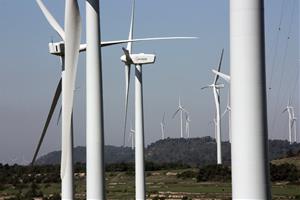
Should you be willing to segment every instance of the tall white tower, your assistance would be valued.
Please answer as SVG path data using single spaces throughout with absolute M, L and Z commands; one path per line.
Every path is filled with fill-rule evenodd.
M 230 0 L 230 72 L 231 78 L 232 138 L 232 199 L 271 199 L 269 178 L 268 149 L 268 140 L 267 117 L 265 64 L 264 15 L 264 0 Z
M 99 0 L 86 0 L 86 39 L 87 43 L 86 54 L 86 152 L 87 194 L 87 199 L 100 200 L 105 200 L 105 186 L 104 163 L 104 133 L 103 110 L 102 76 L 101 56 L 100 39 L 100 31 L 99 8 Z

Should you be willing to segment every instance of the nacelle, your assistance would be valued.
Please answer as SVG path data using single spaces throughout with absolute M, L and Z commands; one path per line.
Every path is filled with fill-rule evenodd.
M 223 88 L 224 88 L 224 84 L 218 84 L 214 86 L 218 89 Z
M 138 54 L 131 54 L 130 56 L 131 60 L 131 64 L 140 65 L 149 64 L 153 64 L 155 62 L 156 56 L 153 54 L 147 54 L 142 53 Z M 122 61 L 126 63 L 127 62 L 126 57 L 124 54 L 121 58 Z
M 58 42 L 56 43 L 50 43 L 48 44 L 49 48 L 49 53 L 55 55 L 59 56 L 63 56 L 64 54 L 64 43 L 62 42 Z

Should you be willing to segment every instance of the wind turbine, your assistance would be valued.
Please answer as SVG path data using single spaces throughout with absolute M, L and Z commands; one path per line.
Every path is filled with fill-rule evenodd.
M 222 158 L 221 139 L 221 125 L 220 106 L 220 89 L 224 87 L 224 85 L 218 83 L 219 75 L 215 75 L 214 80 L 212 84 L 201 88 L 201 89 L 212 88 L 214 96 L 214 98 L 216 109 L 216 131 L 217 135 L 216 139 L 217 147 L 217 164 L 222 164 Z M 224 49 L 222 49 L 221 56 L 219 61 L 218 70 L 216 71 L 220 72 L 223 57 Z
M 161 135 L 162 133 L 161 138 L 163 141 L 165 138 L 165 112 L 164 112 L 162 120 L 160 124 L 161 130 Z
M 169 40 L 188 39 L 197 39 L 197 37 L 167 37 L 151 38 L 133 39 L 134 18 L 135 14 L 134 15 L 135 8 L 135 0 L 132 0 L 131 20 L 130 25 L 128 40 L 126 41 L 129 41 L 126 48 L 130 55 L 132 52 L 132 42 L 143 41 L 148 41 L 165 40 Z M 129 93 L 130 79 L 131 63 L 129 62 L 124 62 L 125 64 L 125 117 L 124 121 L 123 140 L 123 145 L 125 145 L 126 130 L 127 120 L 128 107 Z
M 186 111 L 182 105 L 181 104 L 180 96 L 179 98 L 178 109 L 176 110 L 172 117 L 174 119 L 176 115 L 180 112 L 180 137 L 183 138 L 183 113 L 186 112 Z
M 134 145 L 135 131 L 136 130 L 132 129 L 132 126 L 129 133 L 129 138 L 131 141 L 131 147 L 133 151 L 134 149 Z
M 50 24 L 59 35 L 64 42 L 64 52 L 57 54 L 61 57 L 62 63 L 62 76 L 57 87 L 44 129 L 37 148 L 33 157 L 32 164 L 34 163 L 48 126 L 58 100 L 60 93 L 62 93 L 62 140 L 61 163 L 62 199 L 74 199 L 73 178 L 73 141 L 72 118 L 74 95 L 75 83 L 78 59 L 80 47 L 81 27 L 81 19 L 77 0 L 66 0 L 65 5 L 65 29 L 63 30 L 44 5 L 41 0 L 36 1 Z M 56 49 L 52 49 L 53 46 L 49 45 L 50 51 Z M 61 47 L 62 43 L 58 46 Z
M 190 121 L 191 123 L 189 112 L 185 112 L 186 120 L 185 126 L 186 130 L 186 134 L 187 138 L 190 138 Z
M 121 56 L 121 60 L 125 63 L 134 64 L 135 66 L 135 138 L 136 136 L 135 145 L 135 167 L 136 173 L 135 177 L 136 181 L 135 180 L 136 190 L 136 199 L 141 200 L 145 199 L 146 196 L 145 191 L 145 174 L 144 169 L 145 171 L 144 160 L 144 126 L 143 103 L 143 93 L 142 70 L 142 65 L 149 64 L 153 64 L 156 58 L 154 54 L 130 54 L 127 49 L 123 48 L 124 54 L 126 55 Z
M 288 116 L 289 130 L 289 134 L 288 139 L 289 137 L 289 143 L 292 144 L 292 130 L 294 125 L 296 127 L 296 120 L 294 111 L 294 107 L 291 104 L 290 100 L 289 98 L 288 104 L 284 110 L 283 109 L 282 113 L 287 112 L 288 112 Z M 295 127 L 294 130 L 294 140 L 296 143 L 296 129 Z
M 222 115 L 221 118 L 222 119 L 228 111 L 228 122 L 229 122 L 228 127 L 229 131 L 228 129 L 229 135 L 229 142 L 231 143 L 232 138 L 230 137 L 232 137 L 231 132 L 231 113 L 230 96 L 230 86 L 229 89 L 227 103 L 225 110 Z M 217 75 L 218 75 L 222 78 L 229 84 L 230 84 L 230 76 L 223 73 L 217 71 L 213 69 L 212 71 Z

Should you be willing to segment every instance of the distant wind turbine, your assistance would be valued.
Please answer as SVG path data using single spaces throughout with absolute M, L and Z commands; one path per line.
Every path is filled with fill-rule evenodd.
M 231 113 L 230 96 L 230 86 L 229 89 L 227 103 L 225 110 L 221 117 L 222 118 L 224 117 L 227 112 L 228 112 L 228 125 L 229 139 L 230 144 L 232 139 L 231 128 Z M 217 75 L 218 75 L 222 78 L 229 84 L 230 84 L 230 76 L 223 73 L 217 71 L 213 69 L 212 71 Z
M 231 129 L 231 114 L 230 99 L 230 92 L 228 92 L 227 104 L 225 110 L 222 115 L 221 118 L 222 119 L 226 114 L 227 112 L 228 114 L 228 125 L 229 139 L 230 144 L 232 140 Z
M 289 128 L 289 132 L 288 139 L 289 137 L 289 142 L 291 145 L 293 141 L 292 140 L 292 131 L 294 126 L 294 142 L 298 141 L 297 140 L 296 129 L 296 119 L 294 111 L 294 107 L 291 104 L 291 102 L 289 98 L 288 104 L 284 110 L 283 109 L 282 113 L 287 112 L 288 112 L 288 118 Z
M 200 89 L 212 88 L 213 90 L 214 98 L 216 109 L 216 117 L 217 127 L 216 125 L 217 132 L 216 130 L 217 136 L 216 140 L 217 146 L 217 164 L 222 164 L 222 158 L 221 139 L 221 125 L 220 106 L 220 89 L 224 87 L 224 84 L 220 84 L 218 83 L 219 75 L 215 75 L 214 80 L 214 82 L 210 85 L 203 87 Z M 222 49 L 221 56 L 219 61 L 218 70 L 216 71 L 220 72 L 224 51 L 224 49 Z
M 181 104 L 181 100 L 179 96 L 179 98 L 178 109 L 176 110 L 172 117 L 174 119 L 176 115 L 180 112 L 180 137 L 183 138 L 183 114 L 186 110 L 184 108 Z
M 162 120 L 160 124 L 161 128 L 161 135 L 162 133 L 161 138 L 163 141 L 165 138 L 165 112 L 164 112 Z
M 185 122 L 186 134 L 187 138 L 190 138 L 190 125 L 191 119 L 190 121 L 190 116 L 189 112 L 185 112 L 186 120 L 185 119 L 186 124 Z
M 129 134 L 129 140 L 131 140 L 131 147 L 133 151 L 134 149 L 134 141 L 135 135 L 135 131 L 131 126 Z

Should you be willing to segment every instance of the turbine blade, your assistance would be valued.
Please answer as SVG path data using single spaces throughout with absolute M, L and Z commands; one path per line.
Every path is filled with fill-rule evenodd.
M 36 0 L 37 3 L 47 20 L 48 22 L 54 29 L 59 35 L 64 42 L 65 40 L 65 33 L 61 26 L 59 24 L 49 11 L 42 1 L 43 0 Z
M 65 173 L 66 167 L 67 154 L 69 150 L 68 147 L 72 146 L 72 138 L 71 122 L 73 107 L 74 97 L 75 83 L 79 53 L 81 33 L 81 21 L 78 3 L 77 0 L 66 0 L 65 9 L 65 32 L 66 36 L 65 41 L 65 69 L 63 73 L 64 77 L 63 79 L 64 83 L 62 84 L 64 93 L 62 112 L 63 119 L 62 132 L 62 145 L 61 168 L 61 177 L 63 178 Z
M 208 85 L 200 88 L 202 89 L 200 90 L 206 89 L 212 87 Z
M 218 72 L 220 72 L 223 58 L 224 49 L 222 49 L 221 56 L 219 62 L 218 68 Z M 219 75 L 216 75 L 215 77 L 214 84 L 216 84 L 219 78 Z
M 175 40 L 198 39 L 198 37 L 154 37 L 152 38 L 143 38 L 128 40 L 122 40 L 106 41 L 102 41 L 100 45 L 102 46 L 100 47 L 105 47 L 115 45 L 123 44 L 131 42 L 135 42 L 150 41 L 167 40 Z M 80 47 L 80 52 L 86 51 L 86 44 L 81 44 Z
M 227 107 L 223 113 L 222 112 L 221 119 L 225 116 L 228 111 Z
M 132 59 L 131 58 L 130 53 L 127 49 L 126 50 L 123 46 L 122 49 L 126 57 L 126 62 L 129 63 L 133 63 Z
M 42 143 L 45 135 L 46 133 L 50 122 L 55 109 L 61 93 L 62 87 L 62 80 L 61 78 L 58 84 L 53 98 L 49 112 L 43 129 L 41 136 L 39 140 L 38 145 L 35 151 L 31 164 L 32 166 L 35 162 Z
M 133 39 L 132 42 L 145 41 L 150 41 L 165 40 L 179 40 L 194 39 L 198 39 L 198 37 L 151 37 L 149 38 L 145 38 Z
M 285 108 L 282 112 L 283 113 L 287 111 L 289 109 Z
M 130 76 L 131 66 L 132 65 L 128 64 L 126 65 L 125 66 L 125 114 L 124 125 L 123 142 L 123 146 L 125 146 L 126 130 L 127 121 L 128 105 L 129 90 L 130 82 Z M 132 4 L 131 19 L 130 27 L 129 32 L 128 40 L 132 40 L 133 38 L 134 19 L 135 1 L 136 0 L 132 0 Z M 128 54 L 131 54 L 132 50 L 132 42 L 128 42 L 127 44 L 127 48 Z M 126 60 L 128 60 L 128 57 L 131 57 L 127 55 L 124 50 L 123 50 L 126 56 Z
M 129 33 L 128 40 L 132 40 L 133 38 L 133 34 L 134 22 L 134 18 L 135 4 L 135 0 L 132 0 L 132 4 L 131 19 L 130 28 Z M 128 42 L 127 45 L 127 50 L 130 52 L 128 53 L 132 53 L 132 42 Z
M 123 146 L 125 146 L 126 130 L 127 121 L 128 107 L 129 94 L 130 78 L 130 72 L 131 70 L 130 65 L 125 65 L 125 109 L 124 124 L 123 141 Z
M 60 107 L 59 114 L 58 113 L 57 123 L 56 124 L 58 125 L 60 120 L 62 111 L 62 107 Z
M 230 76 L 223 73 L 217 71 L 213 69 L 212 68 L 212 72 L 216 75 L 220 76 L 222 78 L 227 82 L 230 83 Z
M 174 118 L 180 110 L 181 109 L 177 109 L 177 111 L 173 114 L 172 118 L 174 119 Z
M 291 123 L 291 127 L 293 127 L 296 120 L 294 119 L 292 119 Z
M 184 114 L 185 112 L 186 123 L 188 121 L 189 115 L 188 117 L 188 113 L 185 109 L 184 112 L 185 110 Z

